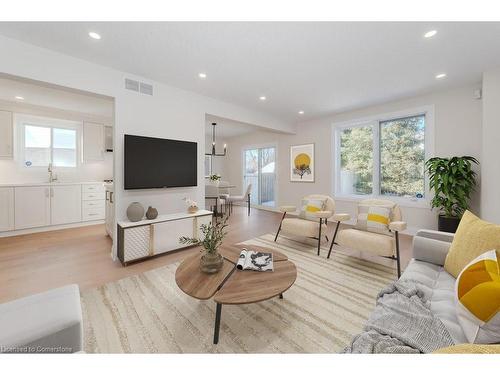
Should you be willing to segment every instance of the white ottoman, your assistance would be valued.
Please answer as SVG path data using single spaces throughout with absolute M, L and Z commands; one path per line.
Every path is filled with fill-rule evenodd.
M 78 285 L 73 284 L 5 303 L 0 305 L 0 352 L 31 353 L 71 353 L 83 350 L 83 325 L 79 290 Z

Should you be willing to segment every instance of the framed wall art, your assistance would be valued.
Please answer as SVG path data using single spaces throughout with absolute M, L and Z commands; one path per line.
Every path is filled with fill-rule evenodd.
M 315 168 L 314 151 L 314 143 L 309 144 L 297 145 L 292 145 L 290 148 L 290 182 L 315 182 L 314 166 Z

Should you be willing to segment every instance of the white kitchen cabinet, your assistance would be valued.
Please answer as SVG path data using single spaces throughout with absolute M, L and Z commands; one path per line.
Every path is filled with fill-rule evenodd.
M 104 127 L 105 141 L 105 151 L 108 152 L 113 152 L 113 127 L 111 126 L 106 126 Z
M 84 162 L 100 161 L 104 160 L 105 142 L 104 125 L 96 123 L 88 122 L 84 122 L 83 129 L 83 158 Z
M 5 231 L 14 230 L 14 187 L 2 187 L 0 190 L 0 232 Z
M 81 185 L 64 185 L 60 186 L 50 186 L 51 206 L 51 225 L 56 225 L 79 222 L 82 220 L 82 209 L 81 198 L 82 196 Z
M 50 209 L 50 186 L 24 186 L 22 187 L 15 187 L 14 193 L 15 195 L 15 230 L 22 229 L 46 226 L 50 225 L 50 218 L 51 214 Z
M 106 187 L 106 191 L 105 210 L 105 222 L 106 230 L 108 234 L 112 239 L 114 234 L 113 228 L 114 230 L 114 196 L 113 187 Z
M 13 158 L 13 113 L 8 111 L 0 111 L 0 158 Z

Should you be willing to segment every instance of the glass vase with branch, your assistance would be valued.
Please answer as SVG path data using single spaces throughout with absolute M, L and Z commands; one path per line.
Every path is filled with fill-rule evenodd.
M 222 221 L 214 223 L 204 224 L 200 226 L 201 238 L 188 237 L 184 236 L 180 237 L 179 241 L 181 244 L 194 245 L 199 245 L 205 250 L 200 260 L 200 267 L 201 271 L 209 274 L 219 272 L 223 264 L 223 259 L 218 250 L 223 240 L 227 233 L 225 229 L 227 226 L 227 218 Z

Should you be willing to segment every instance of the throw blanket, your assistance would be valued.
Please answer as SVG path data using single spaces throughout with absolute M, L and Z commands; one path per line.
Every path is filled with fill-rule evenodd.
M 418 283 L 408 280 L 391 283 L 378 294 L 376 306 L 369 318 L 362 333 L 354 337 L 350 345 L 344 349 L 344 353 L 427 353 L 455 344 L 443 323 L 431 313 L 428 303 L 423 300 L 423 294 L 418 288 Z

